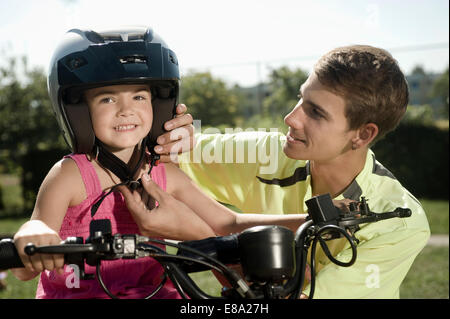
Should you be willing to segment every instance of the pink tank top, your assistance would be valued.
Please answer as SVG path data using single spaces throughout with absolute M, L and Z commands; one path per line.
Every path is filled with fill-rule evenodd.
M 141 299 L 147 296 L 160 284 L 163 273 L 162 266 L 152 258 L 147 257 L 138 259 L 121 259 L 101 262 L 101 274 L 107 288 L 115 295 L 121 298 L 128 298 Z M 65 156 L 75 161 L 79 169 L 86 188 L 87 198 L 77 206 L 69 207 L 62 223 L 59 234 L 62 240 L 73 236 L 85 238 L 89 237 L 89 225 L 91 220 L 90 207 L 106 192 L 102 191 L 99 179 L 93 166 L 84 154 L 73 154 Z M 77 281 L 70 266 L 66 265 L 64 275 L 60 275 L 54 271 L 45 271 L 41 273 L 35 298 L 44 299 L 57 299 L 70 298 L 74 299 L 91 298 L 109 298 L 96 279 Z M 122 194 L 114 192 L 105 198 L 93 219 L 110 219 L 112 228 L 112 234 L 138 234 L 139 230 L 127 208 Z M 167 280 L 166 285 L 152 298 L 165 299 L 177 299 L 181 298 L 171 282 Z M 166 190 L 166 178 L 164 164 L 160 164 L 151 171 L 151 177 L 162 189 Z M 85 273 L 95 274 L 95 267 L 85 264 Z

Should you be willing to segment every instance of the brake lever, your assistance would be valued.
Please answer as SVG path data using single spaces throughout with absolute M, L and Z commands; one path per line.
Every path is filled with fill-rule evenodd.
M 412 213 L 409 208 L 403 208 L 397 207 L 394 211 L 390 212 L 380 213 L 369 212 L 361 217 L 355 217 L 357 218 L 352 217 L 347 219 L 344 216 L 339 222 L 339 227 L 347 227 L 354 226 L 365 223 L 371 223 L 376 222 L 387 219 L 399 217 L 397 218 L 403 218 L 410 217 Z

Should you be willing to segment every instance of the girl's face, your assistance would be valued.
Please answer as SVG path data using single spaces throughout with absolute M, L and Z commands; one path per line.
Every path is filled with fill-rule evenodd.
M 134 149 L 149 132 L 151 128 L 153 118 L 150 89 L 147 85 L 133 84 L 131 85 L 114 85 L 91 89 L 85 91 L 85 96 L 89 109 L 94 132 L 97 138 L 101 141 L 113 152 L 131 148 Z

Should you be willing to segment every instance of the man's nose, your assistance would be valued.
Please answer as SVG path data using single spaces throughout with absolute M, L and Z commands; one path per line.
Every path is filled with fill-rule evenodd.
M 295 106 L 293 110 L 285 116 L 284 121 L 286 125 L 295 129 L 299 129 L 303 127 L 302 118 L 303 120 L 303 112 L 300 103 Z

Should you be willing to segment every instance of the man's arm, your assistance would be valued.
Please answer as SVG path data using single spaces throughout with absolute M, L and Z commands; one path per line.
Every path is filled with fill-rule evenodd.
M 243 214 L 234 212 L 211 198 L 206 194 L 182 171 L 175 166 L 166 165 L 167 179 L 167 191 L 173 195 L 173 201 L 177 200 L 184 203 L 210 226 L 217 235 L 227 235 L 231 233 L 237 233 L 254 226 L 259 225 L 280 225 L 290 228 L 294 233 L 304 221 L 307 215 L 303 214 L 272 215 L 258 214 Z

